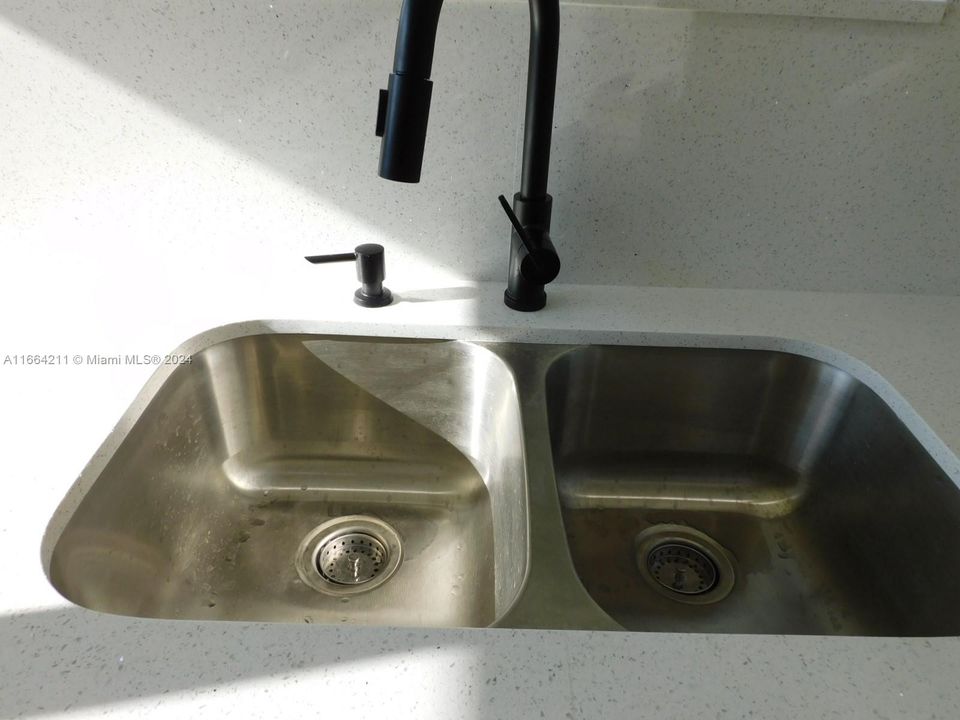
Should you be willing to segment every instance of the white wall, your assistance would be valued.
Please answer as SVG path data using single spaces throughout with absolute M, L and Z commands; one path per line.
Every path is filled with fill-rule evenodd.
M 53 2 L 0 0 L 0 236 L 73 272 L 102 268 L 102 257 L 150 264 L 151 271 L 201 280 L 226 252 L 249 257 L 250 269 L 280 278 L 303 253 L 342 250 L 365 240 L 385 243 L 392 273 L 430 266 L 437 277 L 500 279 L 505 271 L 508 228 L 495 199 L 517 189 L 528 24 L 526 2 L 448 1 L 442 16 L 434 69 L 434 100 L 422 184 L 396 185 L 376 178 L 378 140 L 373 133 L 377 95 L 390 70 L 399 0 L 232 2 Z M 960 294 L 960 17 L 954 4 L 936 25 L 564 5 L 552 178 L 555 240 L 565 264 L 561 280 L 586 283 L 838 290 Z

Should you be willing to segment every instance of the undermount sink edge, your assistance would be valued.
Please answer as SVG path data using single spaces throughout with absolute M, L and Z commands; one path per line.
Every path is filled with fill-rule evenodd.
M 310 605 L 320 598 L 305 592 L 280 613 L 271 605 L 276 598 L 247 596 L 236 590 L 237 577 L 219 577 L 220 586 L 195 568 L 190 569 L 200 589 L 188 588 L 166 606 L 139 608 L 135 602 L 123 608 L 107 596 L 117 579 L 115 557 L 118 548 L 128 546 L 133 525 L 113 529 L 120 534 L 105 540 L 88 532 L 76 535 L 78 513 L 87 513 L 94 503 L 102 507 L 124 484 L 117 479 L 109 493 L 96 490 L 111 463 L 133 446 L 125 443 L 179 369 L 160 367 L 108 437 L 55 511 L 43 540 L 42 559 L 49 580 L 67 599 L 91 609 L 145 617 L 360 624 L 841 635 L 960 635 L 960 624 L 945 616 L 911 625 L 909 609 L 891 610 L 899 599 L 887 599 L 884 609 L 850 618 L 849 598 L 832 598 L 834 611 L 787 613 L 768 622 L 711 622 L 702 615 L 673 616 L 669 600 L 658 608 L 656 600 L 639 604 L 642 621 L 609 606 L 609 597 L 597 594 L 598 579 L 582 576 L 584 558 L 578 550 L 577 534 L 589 531 L 590 523 L 571 528 L 571 501 L 598 510 L 604 503 L 592 496 L 610 490 L 602 482 L 588 492 L 586 501 L 576 500 L 579 490 L 571 485 L 563 452 L 557 450 L 557 376 L 579 353 L 686 353 L 691 359 L 707 350 L 730 354 L 733 359 L 761 354 L 795 359 L 849 380 L 840 380 L 876 398 L 912 450 L 919 449 L 925 486 L 933 487 L 941 519 L 933 522 L 941 536 L 931 540 L 945 554 L 960 552 L 960 530 L 953 532 L 946 521 L 960 518 L 960 490 L 936 457 L 955 458 L 901 397 L 872 369 L 853 358 L 812 343 L 789 343 L 791 353 L 780 349 L 788 342 L 774 338 L 603 335 L 600 332 L 551 333 L 550 344 L 333 336 L 322 333 L 323 324 L 239 323 L 203 333 L 185 343 L 175 353 L 198 356 L 221 345 L 284 342 L 278 339 L 297 335 L 291 342 L 298 347 L 317 346 L 307 353 L 333 377 L 343 378 L 344 387 L 363 388 L 361 391 L 384 403 L 372 426 L 410 422 L 408 430 L 433 450 L 427 455 L 446 458 L 436 471 L 436 477 L 475 476 L 479 485 L 454 486 L 449 497 L 431 491 L 427 505 L 412 494 L 412 515 L 397 518 L 399 535 L 416 538 L 420 528 L 446 528 L 449 534 L 428 532 L 406 568 L 376 589 L 350 597 L 342 606 L 315 610 Z M 290 477 L 318 477 L 309 460 L 317 454 L 319 435 L 309 437 L 306 450 L 277 441 L 275 426 L 263 434 L 263 441 L 241 448 L 224 446 L 221 462 L 224 486 L 238 497 L 236 514 L 228 516 L 220 534 L 253 536 L 236 545 L 240 551 L 255 547 L 257 525 L 240 527 L 240 524 L 263 520 L 250 499 L 262 493 L 285 510 L 265 523 L 279 525 L 299 517 L 284 545 L 291 544 L 293 536 L 335 516 L 367 511 L 376 518 L 401 505 L 389 493 L 371 503 L 368 487 L 358 495 L 356 481 L 347 490 L 321 482 L 316 486 L 276 480 L 286 472 Z M 431 415 L 419 409 L 439 385 L 418 395 L 415 382 L 406 382 L 408 392 L 395 392 L 390 374 L 403 371 L 425 348 L 453 348 L 453 358 L 439 361 L 459 367 L 443 384 L 460 399 L 448 402 L 463 409 L 459 428 L 451 430 L 449 407 Z M 686 522 L 698 532 L 704 509 L 682 506 L 667 513 L 662 497 L 658 501 L 645 491 L 626 504 L 644 509 L 639 526 L 635 522 L 620 523 L 627 535 L 657 522 Z M 754 517 L 788 515 L 805 502 L 805 490 L 791 491 L 789 481 L 759 487 L 760 503 L 740 514 Z M 411 482 L 429 469 L 411 463 L 418 459 L 415 447 L 403 450 L 405 438 L 399 440 L 401 465 L 379 467 L 388 473 L 379 479 L 383 489 L 404 483 L 402 467 L 410 471 Z M 395 346 L 404 350 L 387 363 L 378 380 L 373 351 L 356 368 L 351 363 L 351 345 Z M 65 582 L 68 564 L 83 562 L 84 551 L 101 556 L 92 565 L 104 565 L 97 589 L 78 576 L 91 577 L 90 567 Z M 360 450 L 360 465 L 333 466 L 322 448 L 324 477 L 343 476 L 355 480 L 369 469 Z M 948 607 L 960 600 L 960 583 L 945 581 L 924 613 Z M 348 492 L 327 500 L 330 505 L 322 512 L 288 512 L 312 493 L 314 504 L 323 492 Z M 434 502 L 451 514 L 446 520 L 423 520 L 417 510 Z M 722 476 L 738 477 L 737 458 L 721 457 L 715 466 L 732 463 Z M 168 558 L 149 568 L 140 581 L 159 567 L 188 574 Z M 617 556 L 622 571 L 629 563 L 626 549 L 610 547 L 610 556 Z M 116 510 L 88 516 L 89 522 L 100 527 Z M 281 551 L 279 557 L 270 556 L 259 566 L 284 565 L 287 556 Z M 644 584 L 639 575 L 626 579 L 635 595 Z M 590 457 L 582 454 L 577 461 L 589 476 Z M 738 585 L 732 595 L 714 606 L 714 611 L 737 597 Z M 160 586 L 143 587 L 143 596 L 156 594 Z M 924 566 L 917 566 L 915 581 L 923 583 Z M 316 429 L 320 414 L 307 419 L 307 426 Z M 462 551 L 474 556 L 459 560 L 449 554 Z M 712 478 L 693 478 L 694 483 L 718 483 Z M 826 360 L 843 359 L 843 371 Z M 632 476 L 611 477 L 618 483 L 629 482 Z M 814 598 L 824 587 L 806 588 Z M 926 591 L 921 587 L 912 595 L 912 603 Z M 705 526 L 717 532 L 716 516 Z M 591 402 L 582 395 L 571 407 Z M 463 497 L 465 515 L 456 506 Z M 284 411 L 274 421 L 283 425 Z M 679 472 L 687 481 L 692 477 L 687 471 Z M 916 432 L 923 427 L 923 445 Z M 295 396 L 288 391 L 284 404 Z M 914 522 L 914 533 L 924 524 Z

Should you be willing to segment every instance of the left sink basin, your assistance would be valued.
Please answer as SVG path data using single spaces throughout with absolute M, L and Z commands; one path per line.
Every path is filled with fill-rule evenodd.
M 527 569 L 527 500 L 519 408 L 512 372 L 493 352 L 471 344 L 447 341 L 413 341 L 263 333 L 220 342 L 193 354 L 191 363 L 170 371 L 138 412 L 135 405 L 107 443 L 117 447 L 102 469 L 86 471 L 50 524 L 55 538 L 48 571 L 55 587 L 71 602 L 102 612 L 154 618 L 447 626 L 489 626 L 503 616 L 519 595 Z

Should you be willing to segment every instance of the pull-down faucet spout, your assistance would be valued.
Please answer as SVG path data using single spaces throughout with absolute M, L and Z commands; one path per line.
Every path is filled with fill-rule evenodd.
M 520 190 L 513 198 L 513 210 L 504 204 L 512 225 L 507 285 L 503 300 L 511 308 L 524 311 L 540 310 L 546 303 L 544 286 L 559 274 L 560 262 L 549 235 L 552 199 L 547 190 L 559 43 L 559 0 L 530 0 L 530 44 Z M 381 177 L 395 181 L 416 183 L 420 178 L 432 88 L 431 75 L 435 41 L 442 0 L 403 0 L 399 22 L 393 70 L 389 77 L 387 90 L 381 90 L 376 134 L 382 137 L 379 171 Z

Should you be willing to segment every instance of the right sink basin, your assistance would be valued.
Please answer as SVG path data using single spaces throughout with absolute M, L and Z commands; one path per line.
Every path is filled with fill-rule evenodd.
M 554 360 L 545 377 L 551 449 L 566 536 L 576 572 L 595 603 L 628 630 L 699 632 L 920 636 L 960 634 L 960 572 L 960 491 L 895 414 L 872 390 L 846 372 L 813 359 L 775 352 L 746 350 L 596 346 L 573 349 Z

